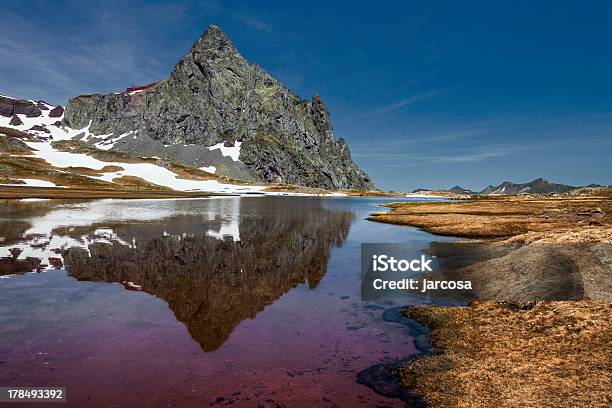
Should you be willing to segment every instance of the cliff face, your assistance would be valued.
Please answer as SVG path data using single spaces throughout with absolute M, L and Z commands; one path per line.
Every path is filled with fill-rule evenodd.
M 210 26 L 175 67 L 169 77 L 160 82 L 114 94 L 80 96 L 70 100 L 65 113 L 65 123 L 74 128 L 83 128 L 90 124 L 89 131 L 97 135 L 125 136 L 112 148 L 138 154 L 143 148 L 164 158 L 181 161 L 191 165 L 216 165 L 205 152 L 199 157 L 192 152 L 222 143 L 227 147 L 239 147 L 238 160 L 232 163 L 224 162 L 220 172 L 268 182 L 291 183 L 316 187 L 370 189 L 374 187 L 369 177 L 352 161 L 348 147 L 344 140 L 334 138 L 329 112 L 321 99 L 315 94 L 311 101 L 302 100 L 273 78 L 259 66 L 246 61 L 219 27 Z M 171 158 L 165 154 L 168 146 L 194 145 L 191 154 L 180 154 L 173 150 Z

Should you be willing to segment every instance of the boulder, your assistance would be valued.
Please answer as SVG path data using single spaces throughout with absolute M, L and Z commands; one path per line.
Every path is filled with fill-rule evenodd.
M 16 126 L 23 125 L 23 123 L 21 119 L 16 115 L 13 115 L 9 123 L 12 126 Z
M 41 109 L 34 103 L 30 101 L 21 99 L 17 99 L 1 96 L 0 97 L 0 115 L 7 117 L 11 117 L 17 114 L 23 114 L 29 117 L 37 117 L 42 115 Z
M 41 125 L 34 125 L 28 130 L 33 131 L 38 131 L 46 133 L 50 133 L 50 132 L 45 126 Z
M 49 117 L 56 118 L 61 117 L 64 113 L 64 109 L 62 106 L 58 106 L 50 110 L 49 115 Z

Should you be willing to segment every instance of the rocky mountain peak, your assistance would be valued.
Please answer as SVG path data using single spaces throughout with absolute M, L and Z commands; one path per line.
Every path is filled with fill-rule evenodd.
M 329 111 L 319 96 L 315 94 L 310 102 L 302 99 L 290 91 L 259 66 L 245 60 L 222 30 L 215 26 L 210 26 L 175 67 L 169 77 L 148 87 L 136 87 L 134 91 L 104 95 L 86 95 L 71 99 L 65 113 L 66 124 L 79 129 L 89 126 L 89 131 L 97 135 L 110 135 L 118 139 L 111 148 L 138 155 L 147 154 L 199 167 L 214 167 L 219 175 L 248 180 L 294 184 L 333 189 L 370 189 L 375 188 L 369 177 L 352 161 L 346 141 L 335 140 Z M 237 159 L 230 160 L 210 153 L 219 144 L 237 149 Z
M 234 45 L 224 32 L 217 26 L 213 25 L 209 25 L 204 33 L 192 46 L 191 53 L 202 53 L 207 58 L 212 59 L 219 58 L 237 53 L 237 51 Z

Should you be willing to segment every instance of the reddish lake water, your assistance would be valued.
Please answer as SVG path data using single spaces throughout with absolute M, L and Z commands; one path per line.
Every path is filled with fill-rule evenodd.
M 190 200 L 102 200 L 85 202 L 39 201 L 3 201 L 0 207 L 0 293 L 0 386 L 66 386 L 68 402 L 61 407 L 185 407 L 197 406 L 276 407 L 387 407 L 406 406 L 400 399 L 387 398 L 356 382 L 357 373 L 375 364 L 405 358 L 417 352 L 403 325 L 382 321 L 384 309 L 420 301 L 408 298 L 401 302 L 360 302 L 360 243 L 365 242 L 407 242 L 424 249 L 434 237 L 414 229 L 365 221 L 384 199 L 338 199 L 249 197 Z M 61 259 L 63 267 L 30 274 L 39 262 L 49 265 L 49 257 Z M 142 286 L 142 291 L 125 290 L 123 280 Z

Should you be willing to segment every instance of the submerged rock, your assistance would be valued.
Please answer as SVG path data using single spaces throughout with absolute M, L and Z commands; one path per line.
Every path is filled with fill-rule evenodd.
M 377 393 L 386 397 L 393 398 L 398 398 L 408 403 L 408 406 L 418 408 L 426 406 L 423 400 L 417 395 L 402 385 L 402 381 L 399 375 L 395 372 L 407 362 L 407 360 L 402 360 L 391 363 L 383 363 L 372 366 L 359 372 L 357 376 L 357 382 L 371 388 Z

